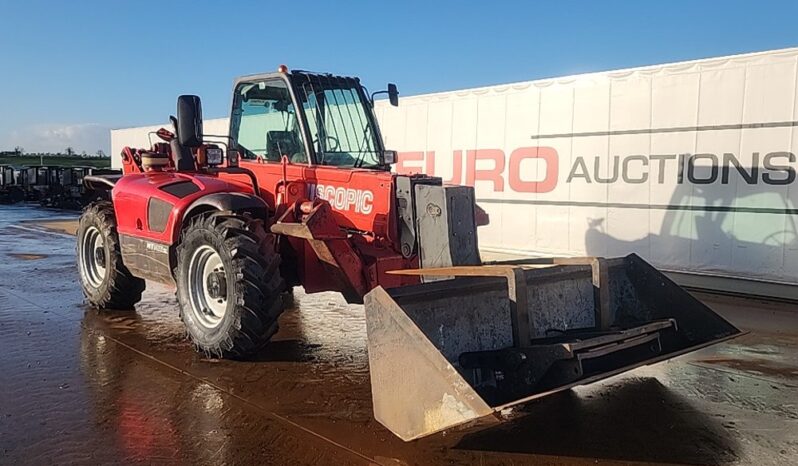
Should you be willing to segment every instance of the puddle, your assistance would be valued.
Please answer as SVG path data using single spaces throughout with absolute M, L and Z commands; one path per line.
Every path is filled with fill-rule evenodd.
M 39 260 L 47 258 L 48 256 L 43 254 L 25 253 L 7 253 L 8 256 L 19 259 L 24 260 Z
M 774 377 L 796 381 L 798 378 L 798 367 L 781 364 L 771 360 L 755 358 L 738 358 L 722 356 L 715 356 L 694 361 L 700 364 L 717 365 L 736 370 L 756 376 Z

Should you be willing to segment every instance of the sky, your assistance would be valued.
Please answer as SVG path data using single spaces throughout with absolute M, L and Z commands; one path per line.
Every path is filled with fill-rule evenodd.
M 233 79 L 239 75 L 272 71 L 281 63 L 293 68 L 360 76 L 371 91 L 383 88 L 388 81 L 397 83 L 402 96 L 575 74 L 798 46 L 798 2 L 792 1 L 509 1 L 302 1 L 80 1 L 0 0 L 0 151 L 20 146 L 29 152 L 62 150 L 69 146 L 79 152 L 109 151 L 109 129 L 167 122 L 179 94 L 200 94 L 206 119 L 228 114 Z

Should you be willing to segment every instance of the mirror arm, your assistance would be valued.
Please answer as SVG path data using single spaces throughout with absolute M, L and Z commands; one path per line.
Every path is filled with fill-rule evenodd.
M 175 132 L 175 137 L 177 137 L 179 128 L 178 127 L 178 122 L 177 118 L 173 115 L 171 115 L 170 114 L 169 119 L 172 124 Z
M 370 99 L 372 107 L 374 106 L 374 98 L 376 95 L 383 94 L 388 94 L 388 92 L 387 90 L 383 90 L 381 91 L 377 91 L 372 93 L 370 97 Z

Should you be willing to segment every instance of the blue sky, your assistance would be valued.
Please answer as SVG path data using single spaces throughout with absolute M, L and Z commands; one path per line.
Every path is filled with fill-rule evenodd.
M 798 2 L 686 1 L 507 2 L 433 1 L 417 2 L 347 1 L 228 1 L 93 1 L 57 2 L 0 0 L 0 151 L 20 144 L 29 151 L 62 149 L 70 145 L 79 151 L 108 150 L 108 128 L 165 122 L 174 109 L 176 96 L 183 93 L 201 94 L 206 118 L 226 116 L 233 78 L 238 75 L 272 70 L 282 62 L 290 67 L 359 75 L 371 90 L 396 81 L 403 96 L 415 94 L 731 54 L 798 46 Z

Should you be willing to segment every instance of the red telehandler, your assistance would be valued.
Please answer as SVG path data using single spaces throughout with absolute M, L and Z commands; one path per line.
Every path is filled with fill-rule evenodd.
M 357 78 L 289 70 L 282 65 L 276 73 L 240 77 L 234 84 L 229 136 L 203 136 L 200 98 L 188 95 L 179 96 L 173 131 L 159 130 L 160 141 L 148 149 L 123 149 L 123 175 L 86 176 L 87 188 L 105 191 L 105 197 L 84 209 L 78 230 L 77 253 L 81 284 L 88 301 L 100 309 L 130 309 L 141 299 L 146 279 L 176 285 L 181 317 L 194 344 L 201 351 L 223 357 L 244 357 L 263 347 L 277 330 L 284 291 L 299 285 L 307 292 L 340 291 L 349 302 L 365 303 L 374 417 L 405 441 L 418 438 L 534 398 L 682 354 L 736 335 L 739 331 L 635 254 L 619 258 L 566 258 L 482 264 L 477 247 L 477 226 L 488 218 L 475 204 L 473 187 L 443 185 L 440 178 L 390 172 L 397 153 L 385 149 L 373 110 L 373 100 Z M 397 87 L 389 84 L 387 93 L 392 105 L 398 104 Z

